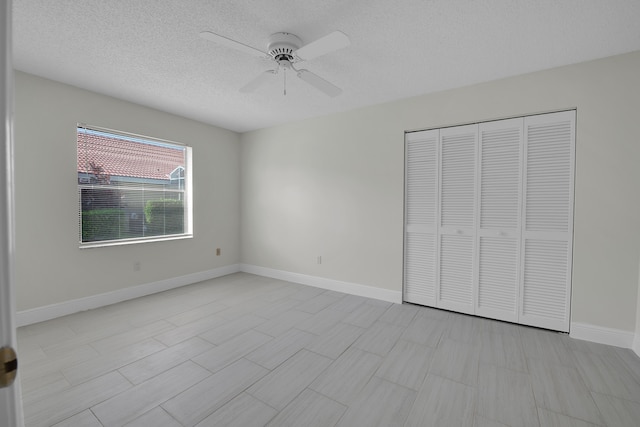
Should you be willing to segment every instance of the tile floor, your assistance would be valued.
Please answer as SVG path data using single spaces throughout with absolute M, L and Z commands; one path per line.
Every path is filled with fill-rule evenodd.
M 567 335 L 410 305 L 401 305 L 240 273 L 206 282 L 21 328 L 18 332 L 26 426 L 142 426 L 146 427 L 181 426 L 446 426 L 586 426 L 640 426 L 640 359 L 630 350 L 570 339 Z

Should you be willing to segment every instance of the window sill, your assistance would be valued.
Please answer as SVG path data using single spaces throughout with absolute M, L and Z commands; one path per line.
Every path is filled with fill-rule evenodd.
M 156 242 L 178 240 L 189 239 L 193 238 L 193 234 L 179 234 L 181 235 L 176 235 L 156 237 L 142 238 L 131 239 L 113 240 L 101 241 L 85 243 L 80 243 L 79 249 L 86 249 L 102 247 L 118 246 L 138 244 L 143 243 Z

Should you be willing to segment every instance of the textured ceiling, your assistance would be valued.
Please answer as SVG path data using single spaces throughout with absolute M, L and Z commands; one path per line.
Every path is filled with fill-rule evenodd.
M 235 0 L 13 0 L 14 62 L 16 69 L 233 130 L 241 132 L 485 81 L 627 52 L 640 50 L 640 0 Z M 344 89 L 340 97 L 330 98 L 295 78 L 287 78 L 287 93 L 284 97 L 282 74 L 250 95 L 237 90 L 272 64 L 198 37 L 206 29 L 265 51 L 270 33 L 283 31 L 293 33 L 307 43 L 337 29 L 351 38 L 351 47 L 306 62 L 304 67 Z

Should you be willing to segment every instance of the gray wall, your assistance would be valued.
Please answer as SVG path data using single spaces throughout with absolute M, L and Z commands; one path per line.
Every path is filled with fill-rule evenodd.
M 239 236 L 239 137 L 236 133 L 182 118 L 16 71 L 15 108 L 16 250 L 17 311 L 39 307 L 200 272 L 238 263 L 240 259 Z M 76 157 L 76 126 L 78 122 L 185 143 L 193 147 L 194 211 L 194 238 L 190 239 L 79 250 L 78 245 L 78 217 Z M 141 271 L 134 271 L 133 262 L 140 262 Z M 222 256 L 215 256 L 215 247 L 222 248 Z
M 638 261 L 640 257 L 640 128 L 638 124 L 640 109 L 640 52 L 515 77 L 248 133 L 242 135 L 241 239 L 242 261 L 249 264 L 398 291 L 402 290 L 404 131 L 453 125 L 577 107 L 574 255 L 572 299 L 572 321 L 625 331 L 635 331 L 638 306 Z M 323 263 L 318 265 L 315 258 L 323 256 Z

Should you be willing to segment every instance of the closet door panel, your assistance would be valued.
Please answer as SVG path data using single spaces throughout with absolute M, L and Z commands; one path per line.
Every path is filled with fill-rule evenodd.
M 524 244 L 524 290 L 522 310 L 522 323 L 530 325 L 568 332 L 568 315 L 569 295 L 567 291 L 569 282 L 570 244 L 564 239 L 558 240 L 527 238 Z
M 524 219 L 522 245 L 522 282 L 520 310 L 520 323 L 568 332 L 570 319 L 570 305 L 572 249 L 575 143 L 575 111 L 525 117 L 524 172 Z
M 404 274 L 403 299 L 408 302 L 430 306 L 436 306 L 437 236 L 438 150 L 439 130 L 408 133 L 406 137 L 405 217 Z
M 479 236 L 479 251 L 478 294 L 476 309 L 476 314 L 486 317 L 513 322 L 518 322 L 518 292 L 519 286 L 518 263 L 519 243 L 518 239 L 512 238 Z
M 440 174 L 439 261 L 437 298 L 437 306 L 443 308 L 466 313 L 473 313 L 475 295 L 473 275 L 475 267 L 476 187 L 477 125 L 470 125 L 440 129 Z
M 478 208 L 479 227 L 478 232 L 478 270 L 475 276 L 477 280 L 477 298 L 475 302 L 475 312 L 479 315 L 514 322 L 518 321 L 519 283 L 519 262 L 521 219 L 522 159 L 523 119 L 519 118 L 479 124 L 479 156 L 478 179 L 479 185 Z
M 473 231 L 475 224 L 475 174 L 477 131 L 477 125 L 469 125 L 442 129 L 440 133 L 441 161 L 441 189 L 440 196 L 441 217 L 440 221 L 442 230 L 464 230 Z
M 442 234 L 440 244 L 439 296 L 438 307 L 465 313 L 473 314 L 473 265 L 474 241 L 473 236 L 458 235 L 452 234 Z

